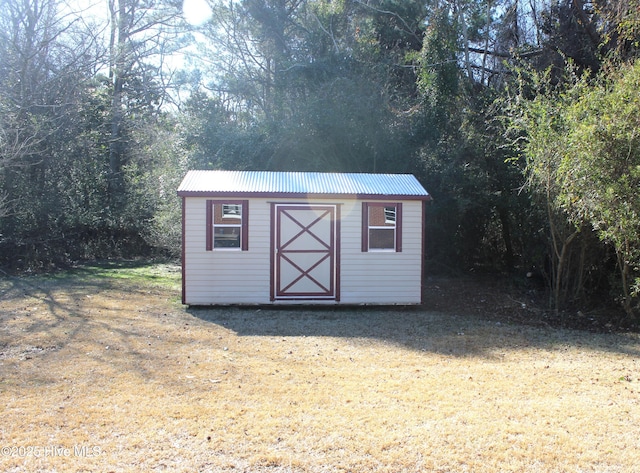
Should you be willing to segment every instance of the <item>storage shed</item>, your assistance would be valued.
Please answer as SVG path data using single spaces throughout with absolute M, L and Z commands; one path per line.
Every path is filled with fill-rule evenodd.
M 177 192 L 182 199 L 182 302 L 189 305 L 246 304 L 420 304 L 423 272 L 425 203 L 431 197 L 414 176 L 409 174 L 389 174 L 194 170 L 187 173 Z

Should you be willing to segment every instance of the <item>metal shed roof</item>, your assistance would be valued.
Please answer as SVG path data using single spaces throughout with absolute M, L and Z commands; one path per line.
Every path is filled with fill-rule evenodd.
M 335 173 L 307 172 L 234 171 L 213 170 L 190 170 L 186 175 L 178 189 L 178 196 L 197 196 L 242 194 L 247 196 L 254 195 L 311 195 L 326 196 L 330 195 L 361 196 L 393 196 L 424 200 L 430 200 L 430 195 L 412 174 Z

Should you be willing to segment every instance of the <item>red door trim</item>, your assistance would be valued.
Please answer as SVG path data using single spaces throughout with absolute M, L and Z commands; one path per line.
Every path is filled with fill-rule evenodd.
M 271 252 L 270 257 L 271 271 L 270 300 L 340 300 L 339 281 L 339 226 L 340 204 L 307 204 L 281 203 L 271 202 Z M 306 250 L 286 250 L 286 247 L 304 233 L 308 233 L 326 249 Z M 287 253 L 297 253 L 325 253 L 325 256 L 316 261 L 313 266 L 305 270 L 288 258 Z M 300 226 L 301 230 L 279 247 L 278 238 L 283 215 Z M 287 293 L 288 290 L 305 276 L 325 292 L 309 292 Z M 303 224 L 286 210 L 307 210 L 320 209 L 322 213 L 308 225 Z M 329 287 L 312 277 L 309 273 L 325 261 L 330 258 L 329 270 L 330 272 Z M 280 264 L 282 260 L 293 266 L 300 274 L 285 287 L 281 289 L 281 271 Z M 330 219 L 330 237 L 328 242 L 317 236 L 313 231 L 312 227 L 328 215 Z

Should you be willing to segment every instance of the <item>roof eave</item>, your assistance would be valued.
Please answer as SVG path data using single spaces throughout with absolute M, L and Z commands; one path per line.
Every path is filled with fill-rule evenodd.
M 227 191 L 223 192 L 217 191 L 184 191 L 178 190 L 177 195 L 181 197 L 199 197 L 232 198 L 290 198 L 313 199 L 339 199 L 362 200 L 420 200 L 429 201 L 433 199 L 430 195 L 375 194 L 358 194 L 324 193 L 302 193 L 280 192 L 235 192 Z

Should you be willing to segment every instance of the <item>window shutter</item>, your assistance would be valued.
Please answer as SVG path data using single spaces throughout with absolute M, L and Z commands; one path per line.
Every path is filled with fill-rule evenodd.
M 206 237 L 205 235 L 206 241 L 206 251 L 213 251 L 213 200 L 207 200 L 206 203 Z

